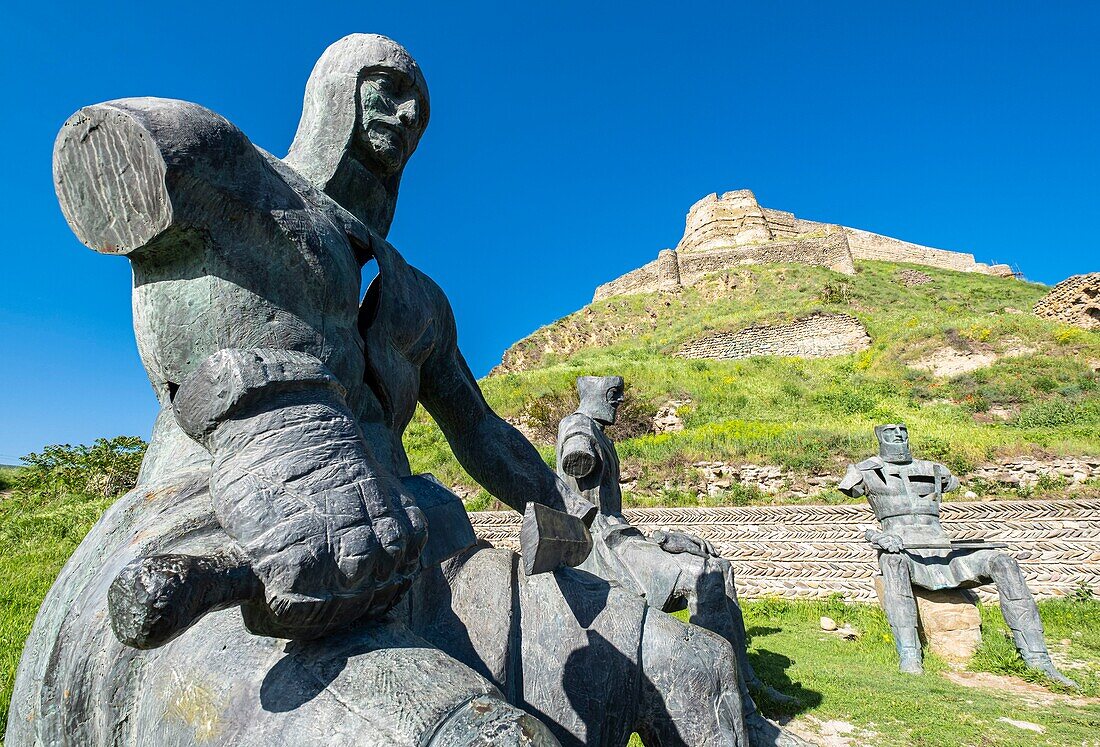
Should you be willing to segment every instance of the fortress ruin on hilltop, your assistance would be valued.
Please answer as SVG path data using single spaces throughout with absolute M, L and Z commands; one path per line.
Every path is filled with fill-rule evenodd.
M 911 263 L 959 271 L 1011 277 L 1014 271 L 1007 265 L 988 265 L 976 262 L 972 254 L 927 247 L 858 229 L 802 219 L 789 212 L 762 207 L 750 189 L 707 195 L 692 206 L 687 215 L 684 235 L 675 249 L 663 249 L 655 260 L 597 288 L 593 301 L 616 295 L 676 290 L 693 284 L 705 275 L 741 265 L 769 263 L 798 263 L 824 267 L 845 274 L 854 274 L 854 259 L 864 259 Z

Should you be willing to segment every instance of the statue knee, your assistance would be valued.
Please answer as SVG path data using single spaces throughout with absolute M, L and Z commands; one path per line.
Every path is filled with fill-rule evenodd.
M 427 747 L 467 747 L 478 744 L 489 744 L 502 747 L 560 747 L 560 744 L 547 727 L 534 717 L 498 698 L 490 696 L 479 696 L 466 702 L 448 717 L 427 743 Z
M 994 576 L 1022 575 L 1017 561 L 1010 555 L 1003 553 L 999 553 L 991 560 L 990 567 Z
M 884 576 L 895 578 L 899 577 L 908 579 L 909 575 L 908 560 L 908 556 L 897 553 L 882 553 L 879 558 L 879 564 L 880 570 Z

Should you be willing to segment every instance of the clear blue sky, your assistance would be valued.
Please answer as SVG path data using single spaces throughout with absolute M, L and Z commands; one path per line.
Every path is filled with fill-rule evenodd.
M 0 463 L 54 442 L 88 442 L 98 436 L 149 433 L 155 406 L 132 340 L 129 263 L 85 250 L 70 233 L 57 207 L 50 176 L 51 143 L 62 121 L 80 106 L 121 96 L 156 95 L 196 101 L 229 117 L 261 147 L 284 154 L 297 124 L 304 83 L 315 59 L 329 43 L 352 31 L 383 32 L 407 46 L 425 70 L 432 97 L 432 123 L 406 174 L 391 240 L 445 288 L 456 310 L 462 347 L 476 374 L 485 374 L 512 341 L 588 302 L 595 286 L 647 261 L 679 239 L 688 206 L 708 192 L 750 187 L 767 206 L 1017 265 L 1032 279 L 1052 284 L 1071 274 L 1098 270 L 1098 179 L 1100 175 L 1099 4 L 1082 2 L 765 3 L 723 2 L 380 3 L 150 2 L 138 3 L 36 2 L 0 11 L 3 23 L 4 169 L 0 190 L 7 235 L 0 292 Z

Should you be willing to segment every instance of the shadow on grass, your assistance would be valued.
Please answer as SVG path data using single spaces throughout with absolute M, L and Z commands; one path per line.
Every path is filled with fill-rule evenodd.
M 752 693 L 762 712 L 770 718 L 793 717 L 819 706 L 823 700 L 821 692 L 804 687 L 801 682 L 793 681 L 787 673 L 793 662 L 788 656 L 765 648 L 757 648 L 748 652 L 749 661 L 760 679 L 768 686 L 783 694 L 795 699 L 794 701 L 778 700 L 771 696 L 767 690 Z M 746 637 L 748 641 L 781 632 L 783 628 L 754 626 L 746 630 Z

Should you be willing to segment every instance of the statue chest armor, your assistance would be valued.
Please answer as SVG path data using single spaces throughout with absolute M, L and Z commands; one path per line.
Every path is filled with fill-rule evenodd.
M 216 222 L 144 256 L 132 258 L 134 277 L 134 322 L 139 352 L 160 401 L 167 404 L 172 386 L 180 384 L 206 357 L 223 348 L 271 348 L 306 351 L 323 362 L 347 390 L 349 401 L 356 399 L 363 382 L 363 344 L 356 326 L 361 272 L 348 236 L 320 208 L 304 200 L 293 209 L 265 209 L 260 205 L 239 206 L 239 220 Z
M 880 468 L 863 472 L 869 502 L 877 518 L 883 522 L 897 517 L 910 516 L 914 517 L 925 516 L 938 518 L 943 485 L 929 462 L 915 461 L 907 464 L 895 464 L 887 462 Z

